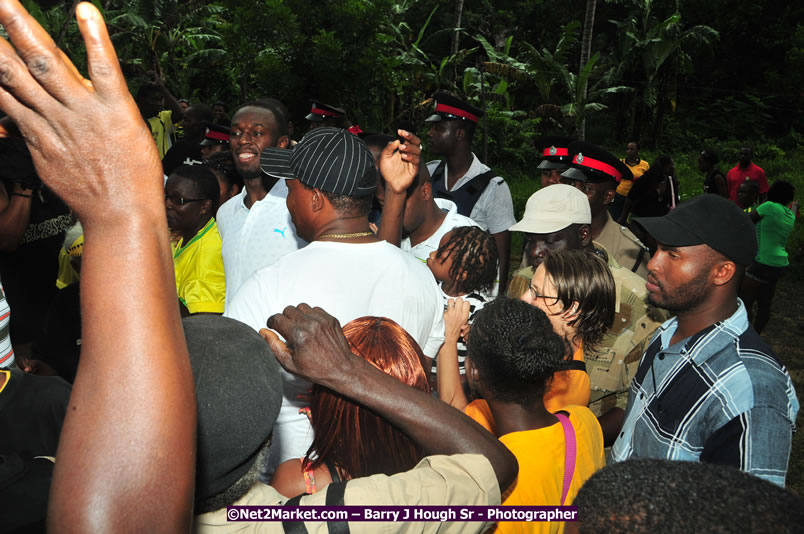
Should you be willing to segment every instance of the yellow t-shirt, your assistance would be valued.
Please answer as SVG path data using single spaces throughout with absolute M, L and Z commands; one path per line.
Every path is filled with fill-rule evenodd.
M 221 240 L 214 217 L 184 246 L 181 240 L 173 246 L 173 253 L 177 292 L 178 297 L 187 308 L 190 313 L 224 313 L 225 287 L 224 267 L 221 252 Z
M 481 425 L 488 431 L 496 436 L 497 434 L 496 424 L 487 402 L 483 399 L 476 399 L 467 405 L 464 409 L 465 414 Z
M 544 396 L 544 403 L 547 410 L 553 413 L 568 405 L 588 406 L 590 399 L 590 387 L 589 376 L 586 371 L 578 370 L 556 372 Z M 577 349 L 573 355 L 573 360 L 584 362 L 584 352 L 582 346 Z
M 172 110 L 163 110 L 156 116 L 148 119 L 148 123 L 159 153 L 160 159 L 164 158 L 165 155 L 172 145 L 172 138 L 174 131 L 174 126 L 172 120 Z
M 556 373 L 544 396 L 544 403 L 547 410 L 554 413 L 568 405 L 587 406 L 590 401 L 591 390 L 588 373 L 580 370 L 570 370 Z M 496 436 L 497 432 L 496 423 L 486 401 L 482 399 L 477 399 L 468 404 L 464 409 L 465 414 Z M 573 355 L 573 360 L 584 361 L 583 347 L 579 347 Z
M 560 505 L 562 493 L 565 461 L 565 441 L 563 427 L 559 421 L 551 426 L 534 430 L 515 432 L 503 435 L 499 439 L 518 459 L 519 471 L 516 479 L 503 495 L 503 506 L 539 505 L 544 506 Z M 561 409 L 567 412 L 575 432 L 576 448 L 575 469 L 565 503 L 570 506 L 583 483 L 605 465 L 602 430 L 595 416 L 588 408 L 580 406 L 565 406 Z M 563 533 L 564 522 L 499 522 L 494 531 L 506 534 L 521 533 Z
M 644 160 L 640 160 L 637 164 L 632 166 L 623 159 L 621 161 L 627 165 L 633 176 L 633 180 L 621 180 L 615 192 L 623 196 L 627 196 L 633 186 L 633 182 L 642 176 L 650 167 L 649 163 Z

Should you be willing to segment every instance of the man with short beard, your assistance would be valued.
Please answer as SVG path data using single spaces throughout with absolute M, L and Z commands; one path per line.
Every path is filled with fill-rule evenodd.
M 659 247 L 650 262 L 647 287 L 650 303 L 677 313 L 676 317 L 662 325 L 641 360 L 632 384 L 624 424 L 611 452 L 614 462 L 637 458 L 658 458 L 730 465 L 784 487 L 791 446 L 793 428 L 799 404 L 790 376 L 775 354 L 749 324 L 745 308 L 738 294 L 745 267 L 753 261 L 757 247 L 753 225 L 747 215 L 730 201 L 716 195 L 703 195 L 683 204 L 664 217 L 640 218 L 635 221 L 656 239 Z
M 289 143 L 288 127 L 284 113 L 269 99 L 260 99 L 245 104 L 236 110 L 231 121 L 230 143 L 236 168 L 244 182 L 243 190 L 222 205 L 218 210 L 216 218 L 223 243 L 222 250 L 227 288 L 226 297 L 227 307 L 239 287 L 253 274 L 260 269 L 270 265 L 283 256 L 304 246 L 306 242 L 298 237 L 286 205 L 288 190 L 285 180 L 279 180 L 265 176 L 260 168 L 260 154 L 267 147 L 287 148 Z

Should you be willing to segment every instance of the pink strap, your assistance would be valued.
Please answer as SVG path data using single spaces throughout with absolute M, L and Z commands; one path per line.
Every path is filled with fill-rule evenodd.
M 574 475 L 576 459 L 576 442 L 574 428 L 568 417 L 556 412 L 556 416 L 562 424 L 565 440 L 565 462 L 562 497 L 560 505 L 564 505 L 570 489 L 570 485 Z

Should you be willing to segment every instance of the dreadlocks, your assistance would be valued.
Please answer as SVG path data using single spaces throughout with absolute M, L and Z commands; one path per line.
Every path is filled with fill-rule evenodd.
M 465 295 L 473 291 L 488 291 L 496 281 L 498 256 L 496 243 L 491 234 L 478 227 L 465 226 L 453 228 L 449 233 L 449 239 L 436 251 L 436 258 L 440 260 L 448 256 L 452 256 L 452 264 L 449 274 L 452 279 L 458 281 L 456 290 Z M 461 280 L 465 271 L 466 277 Z

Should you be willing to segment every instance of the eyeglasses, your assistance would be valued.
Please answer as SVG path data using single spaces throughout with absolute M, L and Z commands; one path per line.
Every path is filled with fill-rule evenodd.
M 169 200 L 175 205 L 179 205 L 179 206 L 183 205 L 187 203 L 208 200 L 206 199 L 196 199 L 188 198 L 178 195 L 174 195 L 165 193 L 165 200 Z
M 554 296 L 548 296 L 539 294 L 536 288 L 534 288 L 532 284 L 528 282 L 528 286 L 527 288 L 531 295 L 533 301 L 539 298 L 550 299 L 558 301 L 560 297 Z

